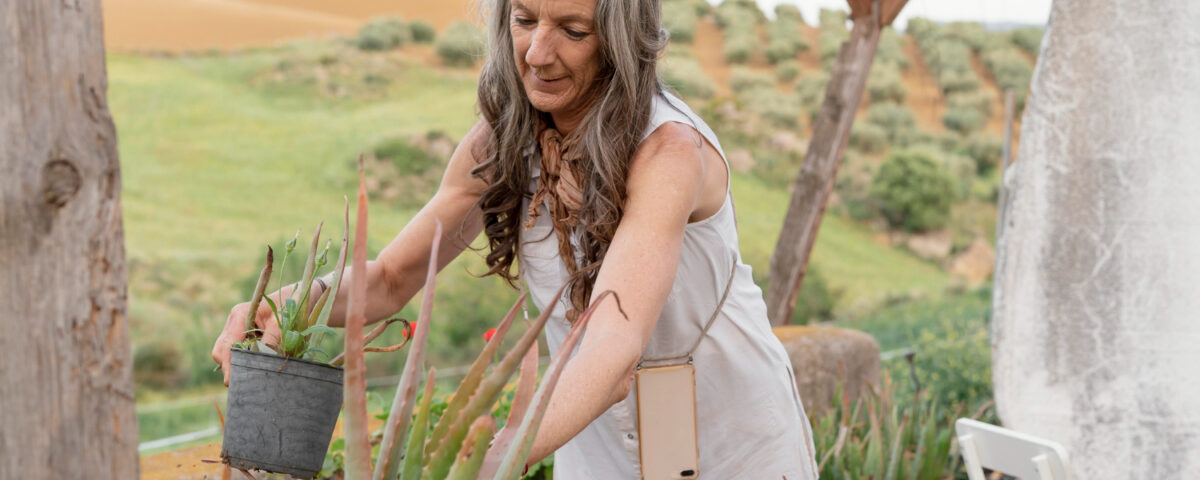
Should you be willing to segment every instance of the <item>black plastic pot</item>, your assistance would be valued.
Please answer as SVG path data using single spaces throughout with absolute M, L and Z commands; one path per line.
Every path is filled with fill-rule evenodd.
M 257 469 L 286 474 L 301 478 L 311 478 L 319 474 L 343 400 L 343 369 L 325 364 L 236 349 L 232 351 L 226 419 L 221 456 L 224 461 L 239 469 Z

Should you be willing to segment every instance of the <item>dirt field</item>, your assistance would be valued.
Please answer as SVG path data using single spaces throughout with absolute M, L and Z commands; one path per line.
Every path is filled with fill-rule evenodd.
M 105 40 L 107 49 L 122 51 L 164 51 L 177 52 L 214 49 L 227 50 L 250 46 L 265 45 L 300 37 L 318 37 L 351 34 L 367 19 L 381 15 L 399 15 L 406 18 L 422 18 L 440 30 L 453 21 L 474 18 L 471 8 L 472 0 L 349 0 L 337 2 L 322 0 L 106 0 L 103 5 Z

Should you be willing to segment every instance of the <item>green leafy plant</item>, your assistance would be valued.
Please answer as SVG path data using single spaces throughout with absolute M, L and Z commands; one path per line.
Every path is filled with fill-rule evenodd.
M 890 154 L 880 168 L 872 182 L 870 194 L 878 203 L 884 216 L 893 227 L 902 227 L 906 230 L 917 232 L 941 228 L 948 221 L 951 207 L 956 194 L 953 180 L 929 153 L 919 150 L 910 150 Z
M 475 64 L 476 60 L 482 57 L 485 47 L 483 33 L 473 24 L 466 22 L 455 22 L 449 26 L 437 39 L 435 43 L 435 51 L 447 66 L 469 67 Z

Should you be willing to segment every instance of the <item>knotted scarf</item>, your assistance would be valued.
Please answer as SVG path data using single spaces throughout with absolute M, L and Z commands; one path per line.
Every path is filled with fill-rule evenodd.
M 540 123 L 538 136 L 541 172 L 537 188 L 529 204 L 528 219 L 524 225 L 524 230 L 531 230 L 540 215 L 543 201 L 547 204 L 558 245 L 559 254 L 572 279 L 579 269 L 571 239 L 572 233 L 579 224 L 579 213 L 583 204 L 583 181 L 586 177 L 585 162 L 579 148 L 577 137 L 566 137 L 556 129 Z M 584 299 L 591 293 L 572 287 L 571 292 L 572 305 L 586 305 L 586 302 L 576 302 L 577 298 Z M 579 313 L 575 307 L 567 313 L 567 319 L 573 322 Z

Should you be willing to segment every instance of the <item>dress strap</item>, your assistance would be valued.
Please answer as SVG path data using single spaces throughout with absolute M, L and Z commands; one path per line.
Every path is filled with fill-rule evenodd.
M 733 260 L 730 274 L 724 291 L 715 309 L 703 328 L 699 337 L 685 354 L 671 357 L 665 357 L 648 359 L 644 358 L 637 364 L 637 370 L 647 366 L 655 366 L 668 365 L 685 361 L 690 365 L 693 361 L 693 356 L 698 347 L 707 336 L 707 333 L 718 317 L 726 300 L 731 290 L 732 284 L 737 270 L 738 262 L 736 251 L 733 256 Z

